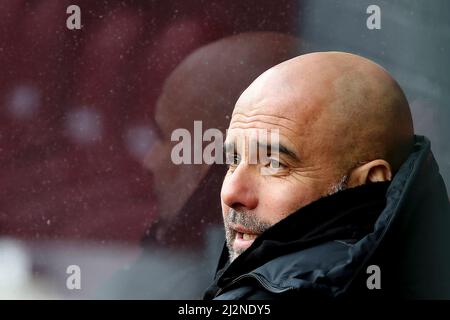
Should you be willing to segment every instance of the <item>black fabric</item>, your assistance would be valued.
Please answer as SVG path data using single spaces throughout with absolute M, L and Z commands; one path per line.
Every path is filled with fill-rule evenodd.
M 224 247 L 214 282 L 206 292 L 204 299 L 262 299 L 328 297 L 360 297 L 445 298 L 450 297 L 450 211 L 447 193 L 437 166 L 430 149 L 430 143 L 426 138 L 417 136 L 415 148 L 393 179 L 392 183 L 377 183 L 346 190 L 318 200 L 304 207 L 273 226 L 255 240 L 252 246 L 230 264 L 226 247 Z M 375 264 L 381 268 L 382 290 L 368 290 L 366 283 L 366 266 Z
M 389 183 L 376 183 L 342 191 L 314 202 L 293 213 L 270 228 L 255 240 L 251 247 L 234 260 L 233 264 L 229 264 L 227 248 L 224 247 L 221 260 L 222 265 L 218 275 L 217 282 L 208 292 L 206 297 L 214 297 L 215 290 L 225 286 L 235 278 L 240 275 L 248 272 L 279 256 L 310 247 L 329 241 L 343 239 L 350 241 L 358 240 L 371 231 L 376 220 L 386 204 L 385 195 Z

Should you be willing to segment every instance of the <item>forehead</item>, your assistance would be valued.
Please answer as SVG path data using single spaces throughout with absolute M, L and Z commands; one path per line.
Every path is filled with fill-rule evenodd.
M 273 118 L 274 121 L 289 122 L 291 126 L 307 127 L 319 117 L 325 107 L 332 98 L 333 90 L 329 87 L 333 85 L 325 81 L 318 82 L 311 79 L 309 73 L 303 72 L 294 72 L 285 68 L 274 68 L 265 72 L 252 83 L 242 94 L 239 98 L 235 106 L 232 121 L 242 116 L 253 117 L 260 115 Z
M 323 135 L 327 130 L 324 124 L 327 107 L 332 101 L 334 92 L 328 83 L 322 80 L 320 83 L 312 81 L 303 76 L 298 76 L 292 72 L 282 72 L 269 70 L 252 83 L 248 89 L 244 91 L 236 103 L 232 118 L 230 122 L 227 141 L 239 140 L 243 137 L 251 136 L 255 137 L 254 131 L 261 129 L 269 130 L 278 129 L 279 133 L 279 142 L 301 156 L 305 160 L 317 154 L 323 141 Z
M 313 125 L 321 115 L 322 111 L 321 107 L 309 97 L 301 92 L 284 87 L 279 90 L 273 87 L 267 90 L 250 88 L 241 96 L 236 105 L 229 127 L 229 133 L 238 128 L 240 133 L 257 129 L 263 129 L 268 130 L 275 129 L 279 130 L 280 135 L 280 139 L 285 138 L 293 143 L 308 135 L 313 128 Z
M 270 107 L 277 103 L 282 103 L 279 101 L 269 101 L 267 100 L 264 105 L 246 110 L 242 110 L 236 109 L 232 117 L 229 128 L 227 132 L 227 142 L 236 142 L 238 148 L 243 147 L 249 142 L 256 141 L 265 145 L 281 144 L 293 152 L 298 154 L 305 137 L 306 133 L 296 120 L 290 119 L 288 115 L 284 114 L 281 108 Z

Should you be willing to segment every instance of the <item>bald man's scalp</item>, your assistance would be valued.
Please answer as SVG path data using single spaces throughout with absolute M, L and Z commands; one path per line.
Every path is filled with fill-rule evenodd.
M 410 153 L 413 143 L 413 127 L 408 102 L 401 88 L 388 72 L 377 64 L 365 58 L 352 54 L 340 52 L 318 52 L 298 56 L 273 67 L 257 78 L 241 96 L 236 104 L 235 113 L 251 114 L 260 112 L 275 114 L 279 117 L 288 116 L 298 122 L 298 130 L 304 154 L 327 154 L 335 166 L 341 170 L 348 170 L 357 165 L 377 159 L 383 159 L 389 162 L 394 173 Z
M 413 125 L 408 102 L 401 88 L 391 75 L 382 67 L 365 58 L 344 53 L 329 53 L 341 62 L 342 73 L 334 80 L 334 90 L 336 97 L 333 111 L 339 114 L 344 130 L 343 134 L 349 134 L 353 138 L 348 141 L 348 149 L 354 150 L 350 155 L 349 163 L 362 163 L 377 159 L 383 159 L 389 162 L 394 173 L 406 159 L 411 151 L 413 143 Z

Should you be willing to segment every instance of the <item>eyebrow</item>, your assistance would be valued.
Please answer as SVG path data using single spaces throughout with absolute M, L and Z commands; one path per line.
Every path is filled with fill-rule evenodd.
M 286 155 L 294 160 L 300 161 L 299 160 L 299 158 L 296 153 L 284 145 L 280 143 L 278 145 L 278 152 Z M 273 145 L 269 145 L 262 143 L 258 142 L 258 148 L 266 148 L 270 153 L 272 150 L 273 149 L 277 149 L 272 146 Z
M 286 155 L 294 160 L 299 161 L 299 158 L 296 153 L 284 145 L 280 143 L 278 146 L 278 152 Z M 235 144 L 233 143 L 225 142 L 224 145 L 224 151 L 225 153 L 227 149 L 233 152 L 236 152 Z M 259 142 L 257 144 L 258 148 L 266 148 L 270 153 L 273 149 L 277 149 L 271 145 L 266 144 Z

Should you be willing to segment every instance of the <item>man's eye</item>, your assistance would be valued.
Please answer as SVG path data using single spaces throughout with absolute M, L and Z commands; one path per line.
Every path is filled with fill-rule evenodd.
M 227 157 L 227 164 L 230 166 L 237 166 L 240 162 L 241 160 L 239 155 L 237 154 L 229 154 Z
M 270 160 L 267 166 L 272 169 L 280 169 L 284 167 L 285 166 L 278 161 L 279 160 L 274 159 L 270 159 Z
M 240 160 L 240 159 L 239 155 L 235 154 L 234 156 L 233 154 L 233 159 L 232 164 L 237 165 L 239 164 Z

